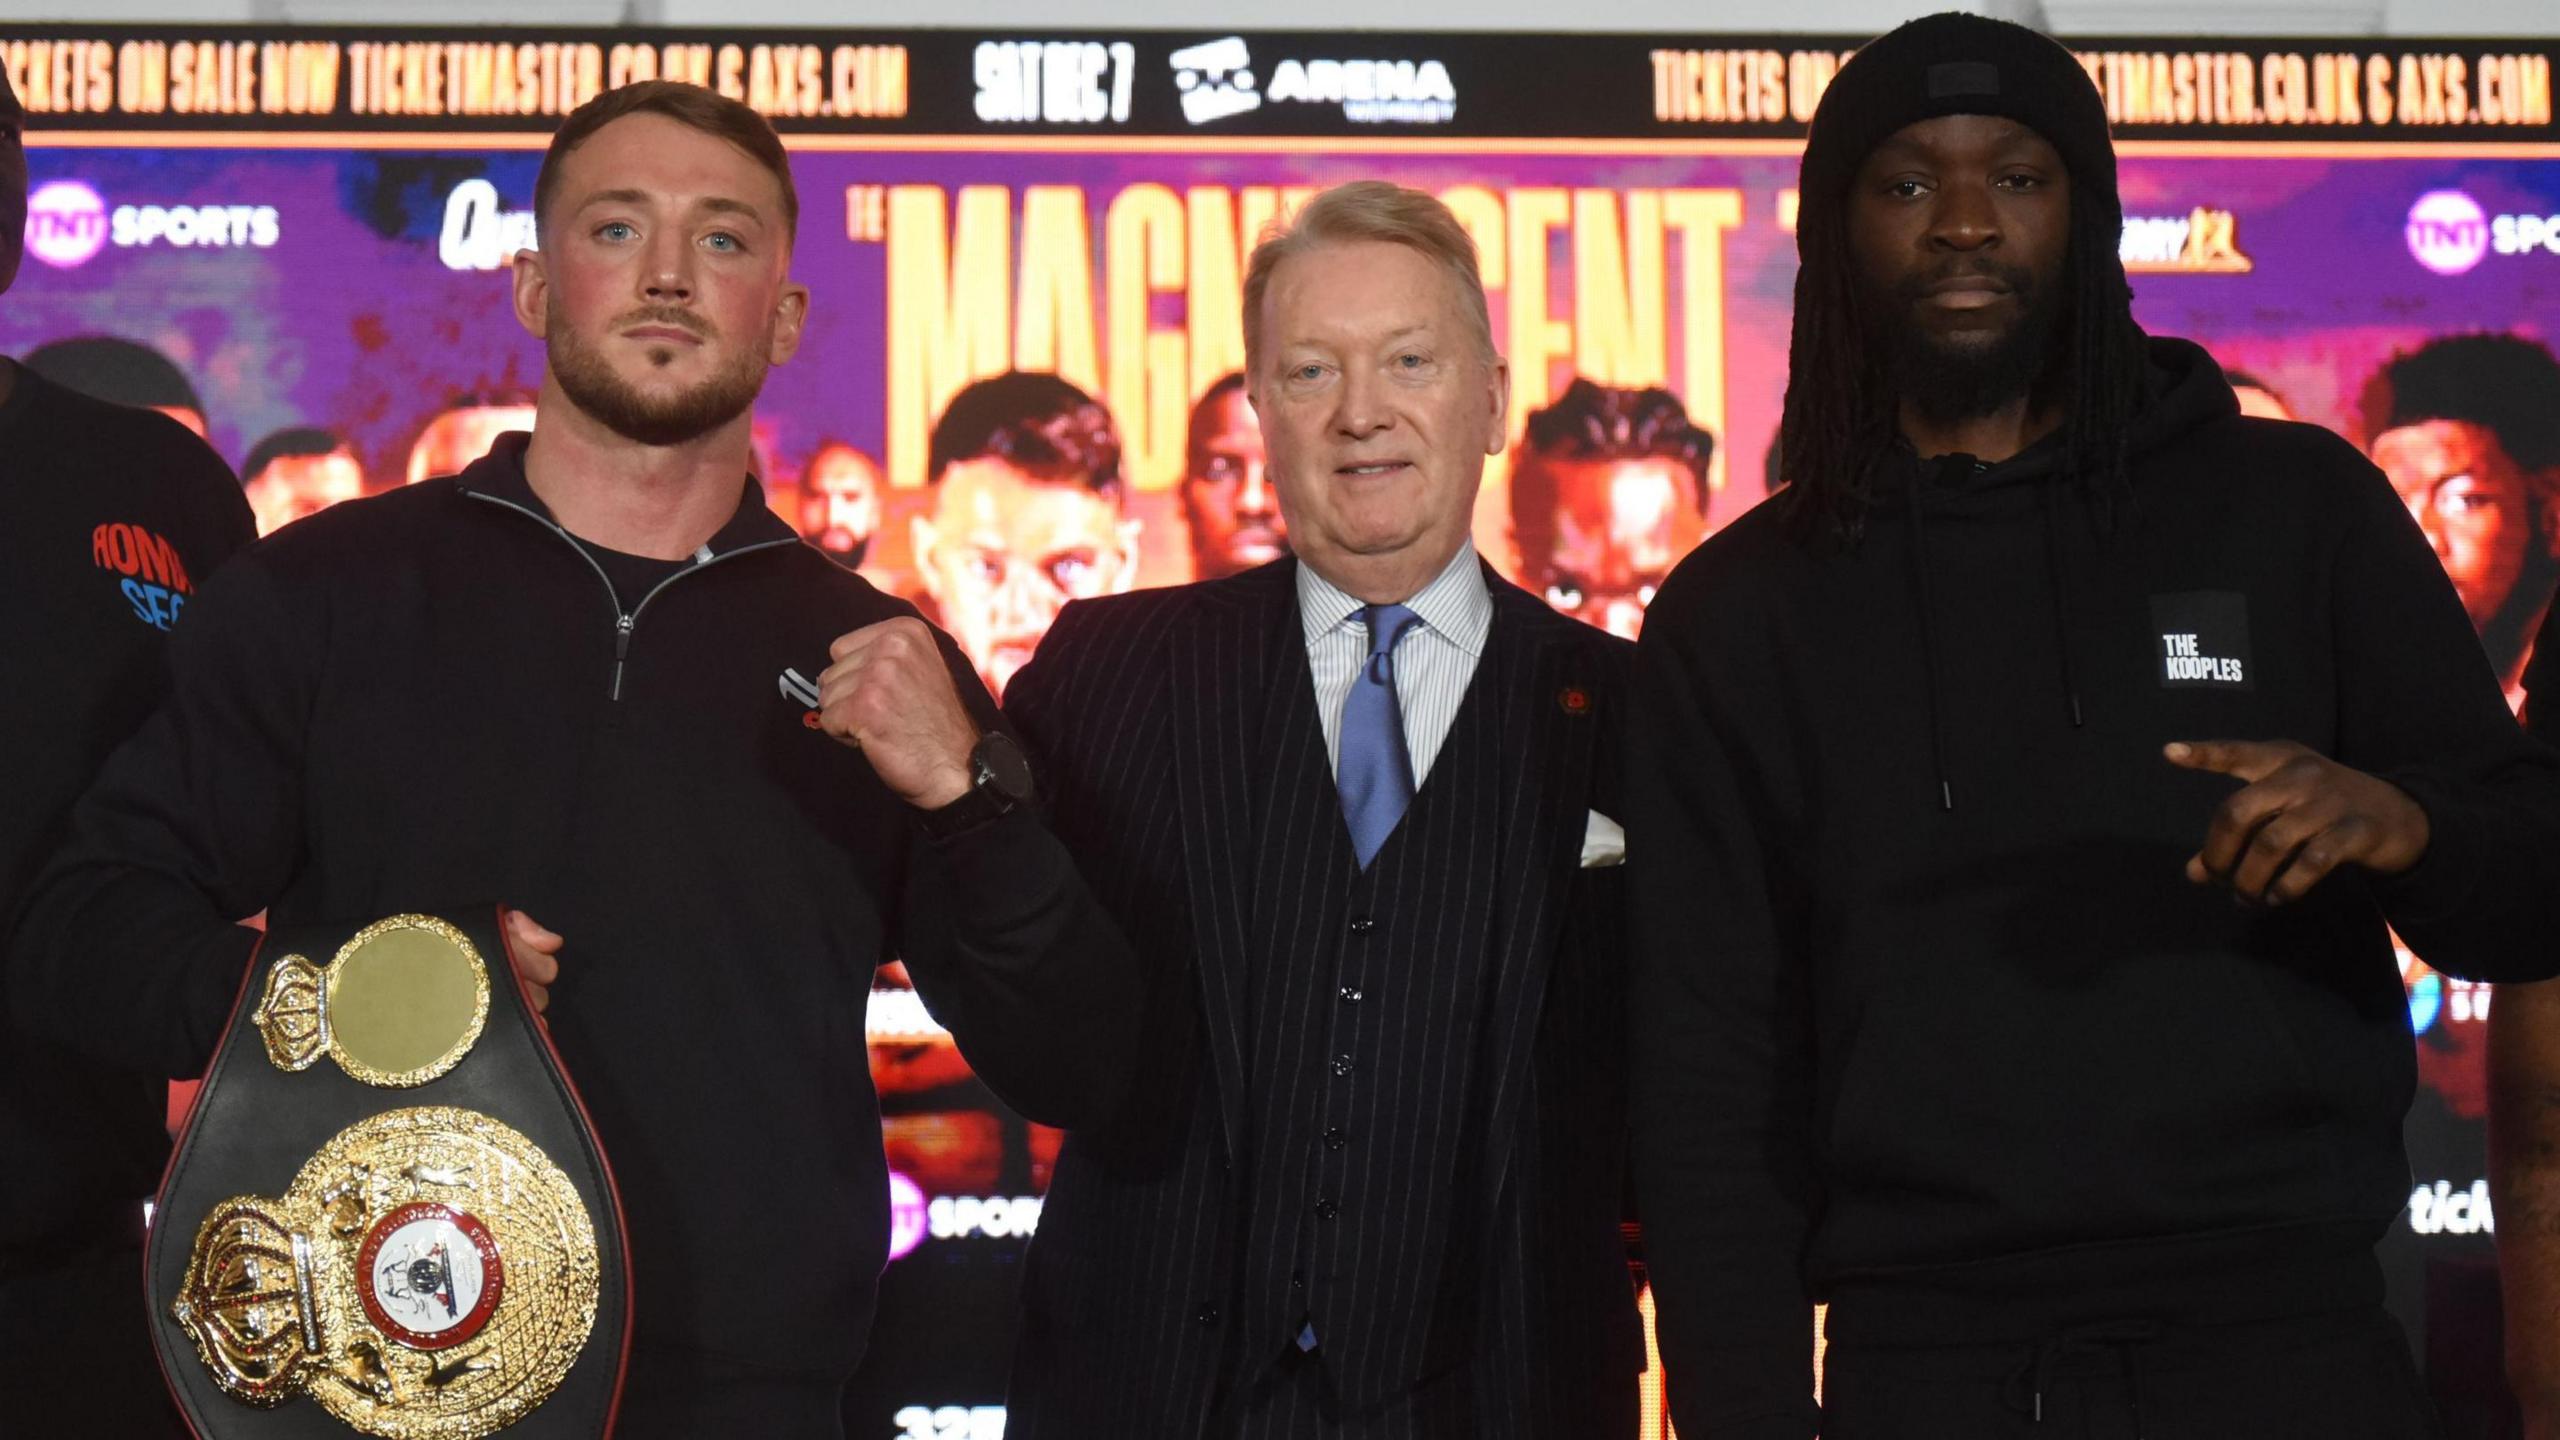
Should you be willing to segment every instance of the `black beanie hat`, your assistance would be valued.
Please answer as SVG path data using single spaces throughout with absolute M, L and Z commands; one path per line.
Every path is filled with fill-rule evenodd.
M 2025 125 L 2053 144 L 2070 173 L 2075 200 L 2091 206 L 2106 235 L 2122 229 L 2115 160 L 2102 97 L 2077 59 L 2055 41 L 2021 25 L 1953 11 L 1910 21 L 1858 50 L 1827 86 L 1811 125 L 1800 171 L 1799 247 L 1827 227 L 1842 223 L 1847 186 L 1875 147 L 1908 125 L 1954 113 L 2004 117 Z

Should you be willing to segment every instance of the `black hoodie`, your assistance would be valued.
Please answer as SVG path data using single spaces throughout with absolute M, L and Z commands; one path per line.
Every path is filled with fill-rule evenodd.
M 1683 562 L 1652 605 L 1640 648 L 1636 754 L 1627 830 L 1634 917 L 1633 1076 L 1639 1191 L 1677 1425 L 1700 1440 L 1810 1434 L 1810 1302 L 1830 1299 L 1834 1343 L 2033 1342 L 2062 1327 L 2129 1316 L 2198 1324 L 2361 1303 L 2379 1293 L 2369 1249 L 2409 1193 L 2399 1129 L 2414 1084 L 2410 1031 L 2385 917 L 2432 966 L 2466 977 L 2538 978 L 2560 959 L 2560 758 L 2522 737 L 2441 567 L 2384 478 L 2347 444 L 2317 427 L 2243 419 L 2212 360 L 2186 342 L 2153 340 L 2151 390 L 2136 430 L 2130 496 L 2093 496 L 2050 440 L 1999 466 L 1895 459 L 1861 541 L 1795 539 L 1782 496 L 1744 516 Z M 2169 740 L 2289 738 L 2400 785 L 2428 811 L 2432 844 L 2417 868 L 2389 880 L 2341 872 L 2293 907 L 2256 911 L 2183 878 L 2213 811 L 2239 782 L 2168 765 Z
M 270 906 L 279 916 L 348 919 L 483 901 L 513 904 L 566 938 L 547 1022 L 609 1154 L 625 1207 L 633 1265 L 635 1383 L 711 1368 L 838 1384 L 858 1359 L 887 1242 L 887 1177 L 867 1059 L 865 1004 L 874 967 L 901 953 L 988 1082 L 1033 1117 L 1068 1123 L 1106 1099 L 1124 1042 L 1126 951 L 1043 823 L 1022 810 L 936 846 L 915 841 L 909 814 L 858 753 L 811 726 L 789 675 L 815 681 L 837 635 L 912 610 L 801 543 L 747 486 L 737 513 L 694 562 L 627 606 L 526 485 L 518 435 L 458 476 L 335 507 L 250 548 L 202 592 L 173 639 L 169 697 L 74 811 L 72 842 L 36 884 L 11 957 L 12 1009 L 108 1059 L 174 1076 L 198 1073 L 240 988 L 253 935 L 226 922 Z M 626 1429 L 719 1434 L 715 1419 L 660 1405 L 624 1412 Z M 946 640 L 946 658 L 982 725 L 999 723 L 982 687 Z

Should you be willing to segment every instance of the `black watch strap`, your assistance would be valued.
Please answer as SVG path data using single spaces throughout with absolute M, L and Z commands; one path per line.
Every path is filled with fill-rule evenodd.
M 1002 731 L 990 731 L 979 740 L 970 757 L 972 789 L 945 806 L 917 812 L 917 826 L 929 840 L 940 842 L 949 840 L 1003 816 L 1032 799 L 1032 784 L 1028 763 L 1018 746 Z

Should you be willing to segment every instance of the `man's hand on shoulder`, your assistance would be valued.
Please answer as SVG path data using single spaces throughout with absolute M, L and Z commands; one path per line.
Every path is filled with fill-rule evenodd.
M 2215 811 L 2199 852 L 2187 861 L 2186 876 L 2197 884 L 2222 884 L 2243 900 L 2276 906 L 2300 899 L 2338 866 L 2353 864 L 2379 875 L 2397 875 L 2415 866 L 2427 851 L 2431 831 L 2426 811 L 2407 794 L 2384 780 L 2326 758 L 2295 741 L 2209 741 L 2170 743 L 2163 752 L 2174 765 L 2231 776 L 2245 783 Z
M 830 650 L 833 662 L 819 678 L 821 728 L 842 742 L 861 750 L 883 782 L 910 805 L 923 810 L 939 809 L 961 798 L 972 788 L 969 758 L 980 732 L 964 707 L 932 631 L 918 618 L 901 617 L 860 628 L 836 640 Z

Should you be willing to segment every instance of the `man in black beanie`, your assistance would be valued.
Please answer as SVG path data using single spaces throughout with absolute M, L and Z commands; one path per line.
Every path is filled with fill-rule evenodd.
M 2245 418 L 2205 352 L 2137 329 L 2121 264 L 2115 166 L 2099 95 L 2069 52 L 2020 26 L 1946 14 L 1903 26 L 1848 62 L 1823 100 L 1804 153 L 1793 354 L 1780 442 L 1786 487 L 1694 552 L 1657 593 L 1640 643 L 1628 844 L 1633 933 L 1630 1065 L 1638 1187 L 1674 1418 L 1686 1440 L 2140 1435 L 2187 1440 L 2420 1436 L 2432 1430 L 2404 1337 L 2382 1310 L 2373 1245 L 2409 1193 L 2399 1134 L 2414 1066 L 2386 920 L 2438 969 L 2500 980 L 2549 974 L 2560 924 L 2560 759 L 2516 730 L 2455 593 L 2387 481 L 2348 444 L 2314 427 Z M 1829 1303 L 1823 1407 L 1813 1402 L 1813 1304 Z

